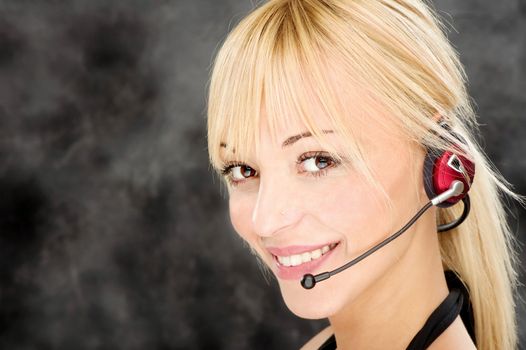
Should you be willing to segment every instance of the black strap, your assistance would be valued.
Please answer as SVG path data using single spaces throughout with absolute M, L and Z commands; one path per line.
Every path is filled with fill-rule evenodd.
M 434 342 L 439 335 L 452 324 L 459 314 L 463 303 L 463 294 L 458 290 L 454 288 L 439 306 L 438 308 L 433 311 L 420 331 L 414 337 L 407 348 L 407 350 L 420 350 L 425 349 Z
M 336 342 L 335 335 L 333 334 L 317 349 L 320 350 L 331 350 L 336 349 Z
M 474 344 L 476 344 L 476 340 L 474 328 L 474 316 L 469 292 L 466 287 L 457 275 L 451 270 L 446 270 L 445 273 L 446 280 L 449 290 L 457 289 L 461 291 L 463 295 L 463 303 L 460 315 L 465 327 L 467 330 Z

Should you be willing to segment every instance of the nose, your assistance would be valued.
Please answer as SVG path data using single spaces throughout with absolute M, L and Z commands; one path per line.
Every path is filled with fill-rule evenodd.
M 268 237 L 275 235 L 287 228 L 294 226 L 304 214 L 297 204 L 300 203 L 300 196 L 294 189 L 293 184 L 275 177 L 266 181 L 261 180 L 257 198 L 252 214 L 252 222 L 254 230 L 259 236 Z

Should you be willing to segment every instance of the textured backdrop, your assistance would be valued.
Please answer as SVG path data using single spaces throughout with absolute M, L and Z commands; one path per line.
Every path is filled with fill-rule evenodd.
M 233 231 L 228 218 L 226 197 L 207 165 L 205 130 L 206 88 L 212 58 L 226 34 L 257 2 L 248 0 L 144 1 L 75 0 L 63 1 L 0 0 L 0 349 L 296 349 L 326 322 L 297 319 L 285 308 L 275 284 L 266 282 L 256 262 Z M 449 33 L 469 76 L 469 89 L 477 104 L 487 153 L 519 193 L 526 194 L 526 93 L 526 0 L 435 0 L 436 8 L 458 30 Z M 516 236 L 525 241 L 526 212 L 522 209 L 511 209 Z M 522 342 L 526 346 L 526 308 L 518 308 Z

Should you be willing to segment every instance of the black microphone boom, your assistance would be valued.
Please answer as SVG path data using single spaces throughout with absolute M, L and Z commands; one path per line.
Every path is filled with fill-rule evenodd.
M 398 237 L 408 229 L 424 212 L 432 206 L 431 200 L 425 206 L 420 209 L 417 213 L 407 224 L 394 234 L 390 236 L 364 253 L 342 266 L 332 271 L 319 274 L 315 276 L 311 274 L 305 274 L 300 284 L 306 289 L 310 289 L 314 287 L 317 282 L 322 281 L 329 278 L 333 275 L 338 273 L 348 268 L 362 260 L 376 251 L 389 243 Z
M 411 227 L 416 221 L 427 209 L 461 193 L 462 193 L 464 187 L 462 182 L 458 181 L 454 181 L 449 189 L 443 193 L 432 199 L 417 212 L 400 230 L 388 237 L 359 256 L 342 266 L 334 270 L 315 275 L 309 274 L 304 275 L 301 281 L 301 285 L 306 289 L 312 289 L 316 284 L 316 283 L 327 279 L 336 274 L 341 272 L 357 263 L 397 238 Z M 464 210 L 460 218 L 451 223 L 438 226 L 438 231 L 440 232 L 451 229 L 459 225 L 466 218 L 470 208 L 468 194 L 463 198 L 464 206 Z

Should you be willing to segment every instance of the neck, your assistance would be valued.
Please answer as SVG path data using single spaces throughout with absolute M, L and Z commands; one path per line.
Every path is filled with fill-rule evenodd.
M 385 349 L 387 344 L 394 349 L 405 349 L 411 340 L 424 324 L 427 318 L 449 293 L 443 272 L 436 229 L 434 212 L 432 211 L 421 217 L 414 227 L 414 233 L 406 232 L 414 235 L 406 252 L 389 270 L 356 300 L 342 309 L 339 313 L 329 317 L 338 345 L 338 349 Z

